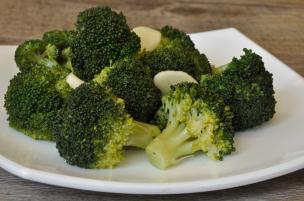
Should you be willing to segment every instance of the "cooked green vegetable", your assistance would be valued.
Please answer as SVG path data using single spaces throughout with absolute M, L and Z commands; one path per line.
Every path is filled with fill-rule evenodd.
M 129 57 L 131 58 L 126 58 L 114 63 L 113 66 L 104 68 L 100 74 L 95 77 L 94 81 L 109 86 L 112 90 L 115 95 L 125 100 L 126 109 L 131 116 L 137 120 L 148 122 L 151 120 L 160 105 L 160 92 L 154 85 L 152 77 L 150 71 L 150 69 L 137 59 L 133 57 Z
M 74 35 L 75 37 L 76 32 L 72 31 L 68 31 L 52 30 L 54 31 L 49 31 L 44 33 L 42 39 L 44 41 L 50 44 L 55 45 L 58 49 L 62 50 L 62 49 L 70 47 L 70 44 L 73 39 Z
M 77 33 L 71 44 L 72 52 L 73 52 L 72 59 L 73 68 L 75 75 L 76 75 L 83 80 L 88 81 L 92 79 L 95 74 L 99 73 L 105 67 L 126 56 L 134 54 L 140 49 L 140 41 L 136 34 L 131 32 L 126 22 L 125 16 L 121 13 L 117 13 L 113 11 L 108 7 L 94 7 L 81 12 L 78 17 L 76 24 Z
M 85 83 L 74 90 L 68 98 L 63 110 L 60 112 L 54 125 L 57 147 L 61 156 L 70 164 L 86 168 L 112 168 L 119 164 L 123 158 L 123 151 L 125 146 L 133 146 L 141 148 L 145 148 L 148 143 L 156 136 L 160 133 L 157 126 L 135 121 L 126 113 L 123 100 L 112 95 L 106 87 L 93 83 Z
M 71 71 L 73 70 L 71 62 L 72 57 L 71 44 L 71 43 L 74 38 L 76 34 L 76 32 L 74 31 L 64 31 L 55 30 L 51 31 L 44 33 L 43 37 L 43 41 L 44 41 L 50 44 L 54 45 L 59 49 L 60 53 L 58 59 L 57 59 L 60 65 Z
M 274 96 L 273 83 L 272 74 L 265 69 L 264 64 L 261 57 L 250 50 L 244 49 L 245 54 L 239 59 L 235 58 L 228 64 L 219 68 L 213 68 L 213 76 L 207 75 L 202 77 L 201 84 L 207 87 L 211 90 L 221 95 L 224 99 L 226 103 L 230 105 L 234 114 L 233 123 L 235 130 L 241 130 L 254 127 L 272 118 L 275 112 L 275 106 L 276 102 Z
M 164 26 L 160 31 L 162 35 L 161 43 L 159 45 L 154 51 L 148 52 L 143 53 L 142 59 L 145 64 L 150 67 L 153 75 L 154 75 L 161 71 L 168 70 L 174 70 L 183 71 L 189 74 L 198 80 L 202 74 L 207 74 L 211 72 L 211 68 L 209 62 L 207 58 L 204 54 L 200 54 L 198 50 L 194 46 L 193 42 L 191 41 L 190 37 L 183 32 L 175 28 L 168 26 Z
M 27 71 L 31 69 L 33 67 L 39 65 L 46 66 L 51 68 L 59 65 L 57 58 L 58 59 L 60 53 L 58 49 L 55 45 L 49 44 L 48 43 L 41 40 L 28 40 L 19 45 L 15 53 L 15 59 L 16 63 L 20 70 L 21 71 Z
M 53 140 L 53 136 L 50 127 L 50 123 L 59 108 L 60 109 L 64 101 L 64 98 L 70 89 L 64 82 L 61 77 L 58 77 L 58 71 L 54 71 L 48 67 L 37 66 L 26 72 L 20 72 L 12 79 L 5 95 L 5 107 L 9 116 L 8 119 L 10 126 L 18 130 L 35 139 L 42 140 Z
M 160 169 L 164 169 L 177 163 L 187 156 L 192 155 L 198 151 L 203 151 L 210 158 L 216 160 L 222 160 L 223 156 L 229 154 L 234 151 L 233 140 L 234 131 L 232 125 L 232 119 L 233 115 L 228 105 L 226 105 L 221 97 L 205 88 L 193 83 L 181 83 L 172 87 L 168 95 L 162 97 L 162 105 L 157 113 L 156 118 L 159 124 L 163 129 L 162 133 L 151 142 L 146 148 L 146 152 L 151 163 Z

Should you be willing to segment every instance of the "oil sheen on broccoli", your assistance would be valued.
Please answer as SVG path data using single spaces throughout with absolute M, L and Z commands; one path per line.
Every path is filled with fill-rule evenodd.
M 62 106 L 65 98 L 71 89 L 58 74 L 58 71 L 53 71 L 49 67 L 41 66 L 37 66 L 26 72 L 20 72 L 12 79 L 5 95 L 5 107 L 9 116 L 8 119 L 10 126 L 37 140 L 53 140 L 53 136 L 51 130 L 50 123 L 57 112 Z
M 71 44 L 72 52 L 72 64 L 75 75 L 83 80 L 88 81 L 90 80 L 105 67 L 126 56 L 134 54 L 140 49 L 140 40 L 136 34 L 132 32 L 126 22 L 125 16 L 121 13 L 117 13 L 113 11 L 108 7 L 94 7 L 81 12 L 78 17 L 76 24 L 77 33 Z
M 200 54 L 198 50 L 194 46 L 193 42 L 191 41 L 190 37 L 183 32 L 175 28 L 168 26 L 161 28 L 160 30 L 162 38 L 160 43 L 156 49 L 150 52 L 143 53 L 142 59 L 146 65 L 150 67 L 153 75 L 154 75 L 161 71 L 168 70 L 184 71 L 198 80 L 202 74 L 207 74 L 211 72 L 211 68 L 209 62 L 207 58 L 204 54 Z
M 124 146 L 133 146 L 141 148 L 145 148 L 152 139 L 160 133 L 160 129 L 156 126 L 136 121 L 125 111 L 124 102 L 123 100 L 115 96 L 105 87 L 92 82 L 83 84 L 74 90 L 68 98 L 64 107 L 57 117 L 56 123 L 53 129 L 55 133 L 57 148 L 61 156 L 70 164 L 85 168 L 112 168 L 118 165 L 124 157 Z
M 151 74 L 150 69 L 137 59 L 133 57 L 131 57 L 120 60 L 110 67 L 105 67 L 99 75 L 95 77 L 94 81 L 109 86 L 112 90 L 115 95 L 125 100 L 126 109 L 131 115 L 134 119 L 141 121 L 148 122 L 152 119 L 156 111 L 160 105 L 160 101 L 161 97 L 160 92 L 155 86 Z
M 232 125 L 232 119 L 233 115 L 228 105 L 226 105 L 221 97 L 205 88 L 193 83 L 181 83 L 172 87 L 170 92 L 162 98 L 162 105 L 156 115 L 156 118 L 163 129 L 161 134 L 157 137 L 147 146 L 146 151 L 148 157 L 151 163 L 158 168 L 164 169 L 177 163 L 187 156 L 192 155 L 198 151 L 202 151 L 210 158 L 216 160 L 222 160 L 224 155 L 230 154 L 234 150 L 233 141 L 234 131 Z
M 250 50 L 244 49 L 244 54 L 240 59 L 234 58 L 230 63 L 219 68 L 213 68 L 213 76 L 207 75 L 202 77 L 201 84 L 209 88 L 216 93 L 220 94 L 224 99 L 226 103 L 230 105 L 234 114 L 233 123 L 235 130 L 242 130 L 259 125 L 272 118 L 275 112 L 275 106 L 276 102 L 274 97 L 273 82 L 272 74 L 265 69 L 264 64 L 261 57 Z

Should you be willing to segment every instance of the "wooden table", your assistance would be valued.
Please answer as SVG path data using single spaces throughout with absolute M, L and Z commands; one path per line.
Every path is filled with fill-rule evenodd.
M 38 38 L 47 30 L 58 29 L 72 29 L 76 17 L 79 11 L 95 5 L 109 5 L 114 9 L 124 12 L 131 27 L 141 25 L 145 25 L 153 27 L 158 27 L 168 24 L 179 27 L 187 32 L 197 32 L 229 27 L 235 27 L 286 63 L 299 73 L 304 76 L 304 0 L 270 0 L 266 1 L 260 0 L 249 1 L 235 0 L 217 0 L 201 1 L 197 0 L 189 1 L 185 0 L 165 1 L 158 0 L 150 1 L 131 0 L 125 1 L 101 0 L 54 0 L 50 1 L 34 0 L 0 0 L 0 44 L 17 44 L 25 39 Z M 133 200 L 202 200 L 206 199 L 213 200 L 304 200 L 304 170 L 299 171 L 279 178 L 243 187 L 226 190 L 204 193 L 184 195 L 156 196 L 128 195 L 101 193 L 90 192 L 50 186 L 27 181 L 16 177 L 0 169 L 0 200 L 74 200 Z

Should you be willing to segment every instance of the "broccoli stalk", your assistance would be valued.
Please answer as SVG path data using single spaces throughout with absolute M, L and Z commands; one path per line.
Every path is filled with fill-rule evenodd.
M 160 131 L 158 127 L 154 125 L 149 124 L 142 122 L 134 120 L 133 121 L 133 127 L 130 135 L 129 136 L 127 141 L 126 146 L 131 146 L 140 148 L 145 149 L 150 142 L 157 136 L 160 134 Z
M 155 117 L 162 120 L 167 119 L 167 124 L 161 134 L 157 137 L 147 146 L 146 151 L 147 155 L 152 164 L 161 169 L 164 169 L 181 161 L 186 156 L 192 155 L 196 152 L 201 150 L 210 158 L 216 160 L 222 160 L 223 156 L 229 154 L 234 151 L 233 142 L 233 137 L 234 133 L 232 125 L 232 114 L 229 107 L 224 102 L 222 98 L 215 94 L 210 92 L 207 88 L 203 88 L 196 84 L 191 83 L 183 83 L 173 86 L 169 94 L 162 98 L 162 102 L 163 104 Z

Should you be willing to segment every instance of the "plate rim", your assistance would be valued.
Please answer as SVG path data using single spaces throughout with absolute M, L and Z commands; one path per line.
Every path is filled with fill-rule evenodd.
M 0 167 L 14 175 L 24 179 L 37 182 L 56 186 L 72 188 L 82 190 L 86 190 L 100 192 L 132 194 L 179 194 L 205 192 L 219 190 L 247 185 L 275 178 L 304 168 L 304 156 L 300 157 L 265 168 L 254 171 L 223 177 L 198 181 L 170 182 L 155 182 L 151 183 L 143 182 L 135 182 L 113 181 L 91 179 L 74 176 L 65 175 L 44 171 L 34 169 L 26 167 L 8 159 L 0 154 Z
M 7 158 L 0 153 L 0 167 L 8 172 L 21 178 L 37 182 L 51 185 L 91 191 L 115 193 L 136 194 L 179 194 L 211 191 L 224 189 L 247 185 L 267 180 L 281 176 L 304 168 L 304 156 L 299 156 L 289 160 L 284 161 L 275 165 L 253 171 L 216 178 L 192 181 L 170 182 L 136 182 L 101 180 L 67 175 L 45 171 L 39 170 L 21 165 Z M 291 68 L 271 53 L 256 43 L 237 29 L 232 27 L 221 29 L 213 30 L 202 32 L 191 33 L 191 35 L 195 35 L 204 33 L 229 30 L 234 31 L 240 34 L 263 51 L 269 54 L 271 57 L 279 62 L 294 75 L 303 80 L 304 78 Z M 2 45 L 6 47 L 10 45 Z

